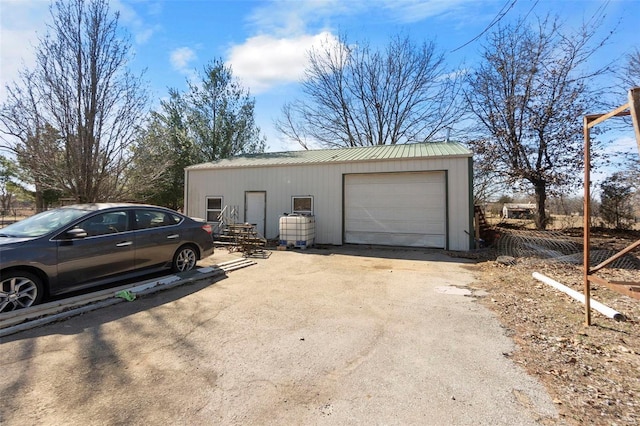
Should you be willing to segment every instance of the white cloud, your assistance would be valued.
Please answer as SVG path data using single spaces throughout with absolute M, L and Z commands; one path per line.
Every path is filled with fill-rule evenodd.
M 397 22 L 413 22 L 429 17 L 443 14 L 454 11 L 469 0 L 350 0 L 346 2 L 342 0 L 312 0 L 300 1 L 272 0 L 263 3 L 253 11 L 247 20 L 256 35 L 247 39 L 243 44 L 233 46 L 229 51 L 228 63 L 232 64 L 234 76 L 238 77 L 255 93 L 263 92 L 275 85 L 298 81 L 302 78 L 307 62 L 307 51 L 327 38 L 333 43 L 338 42 L 333 30 L 329 29 L 334 19 L 358 15 L 368 12 L 382 14 L 390 20 Z
M 146 28 L 146 29 L 138 31 L 135 32 L 134 39 L 137 45 L 138 44 L 145 44 L 153 35 L 155 31 L 151 28 Z
M 173 50 L 170 54 L 170 62 L 174 69 L 184 74 L 188 74 L 191 70 L 190 63 L 196 60 L 197 56 L 194 50 L 188 47 L 183 47 Z
M 618 136 L 611 141 L 610 143 L 606 144 L 606 150 L 610 153 L 619 152 L 632 153 L 637 152 L 638 148 L 638 144 L 635 139 L 632 127 L 628 131 L 629 135 L 624 135 Z
M 120 23 L 125 26 L 132 35 L 135 43 L 139 45 L 144 44 L 149 40 L 156 31 L 158 27 L 153 27 L 148 25 L 135 10 L 132 5 L 129 5 L 120 0 L 112 0 L 110 6 L 110 10 L 119 12 L 120 16 Z M 158 13 L 154 10 L 158 7 L 155 3 L 150 8 L 151 13 Z
M 318 22 L 322 23 L 327 17 L 357 13 L 365 3 L 361 0 L 351 0 L 346 2 L 341 0 L 317 0 L 291 1 L 273 0 L 267 2 L 263 2 L 261 7 L 256 7 L 248 18 L 248 22 L 256 29 L 258 33 L 270 34 L 281 37 L 286 37 L 303 34 L 308 31 L 309 26 Z
M 318 47 L 322 43 L 338 44 L 338 38 L 329 32 L 322 32 L 315 35 L 303 35 L 291 38 L 277 38 L 272 36 L 262 35 L 249 38 L 244 44 L 235 46 L 231 50 L 227 61 L 232 67 L 234 76 L 240 79 L 254 94 L 262 92 L 276 85 L 300 81 L 307 65 L 307 52 L 313 47 Z
M 462 5 L 471 3 L 471 0 L 383 0 L 381 5 L 397 22 L 410 23 L 417 22 L 427 18 L 437 16 L 454 12 L 459 9 Z
M 404 23 L 413 23 L 431 17 L 460 12 L 462 6 L 477 4 L 478 0 L 348 0 L 310 0 L 300 1 L 273 0 L 263 2 L 261 6 L 254 9 L 247 21 L 260 33 L 267 33 L 282 36 L 289 36 L 306 32 L 311 28 L 318 25 L 324 27 L 335 18 L 342 18 L 369 13 L 381 15 L 387 22 Z
M 0 13 L 0 98 L 5 99 L 5 86 L 18 79 L 20 69 L 31 68 L 35 65 L 35 47 L 38 43 L 38 37 L 46 34 L 46 23 L 50 18 L 48 6 L 48 2 L 38 1 L 18 1 L 2 0 L 2 13 Z

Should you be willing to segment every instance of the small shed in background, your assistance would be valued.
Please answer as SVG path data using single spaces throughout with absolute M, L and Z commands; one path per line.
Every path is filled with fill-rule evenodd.
M 271 240 L 278 240 L 280 216 L 293 213 L 315 216 L 315 244 L 363 244 L 437 248 L 453 250 L 469 250 L 474 245 L 472 177 L 472 153 L 459 143 L 443 142 L 268 153 L 241 156 L 191 166 L 185 169 L 185 213 L 191 216 L 203 217 L 213 223 L 225 209 L 235 211 L 240 221 L 253 224 L 261 235 Z
M 533 219 L 537 210 L 536 204 L 526 203 L 505 203 L 503 206 L 502 215 L 503 219 Z

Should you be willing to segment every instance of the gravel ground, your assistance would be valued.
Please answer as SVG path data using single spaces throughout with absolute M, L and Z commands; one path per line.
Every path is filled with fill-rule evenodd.
M 271 256 L 215 282 L 198 282 L 6 337 L 1 343 L 0 422 L 1 426 L 46 425 L 302 425 L 524 425 L 557 424 L 561 420 L 547 390 L 508 355 L 516 348 L 492 313 L 476 301 L 482 291 L 476 290 L 478 266 L 469 261 L 446 256 L 440 251 L 335 248 L 330 250 L 274 251 Z M 215 264 L 229 259 L 222 249 L 209 260 Z

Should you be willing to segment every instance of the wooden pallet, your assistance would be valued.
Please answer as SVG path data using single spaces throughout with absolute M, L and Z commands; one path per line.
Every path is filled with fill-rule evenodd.
M 263 254 L 267 243 L 266 239 L 260 235 L 254 225 L 246 223 L 242 224 L 228 224 L 223 230 L 221 234 L 216 239 L 215 244 L 221 246 L 226 246 L 229 251 L 240 251 L 246 257 L 258 254 Z

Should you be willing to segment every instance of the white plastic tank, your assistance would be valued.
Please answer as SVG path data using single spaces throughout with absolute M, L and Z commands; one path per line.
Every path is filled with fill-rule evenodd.
M 279 245 L 284 246 L 301 248 L 305 248 L 313 245 L 315 238 L 315 216 L 292 214 L 290 215 L 282 216 L 279 221 Z

